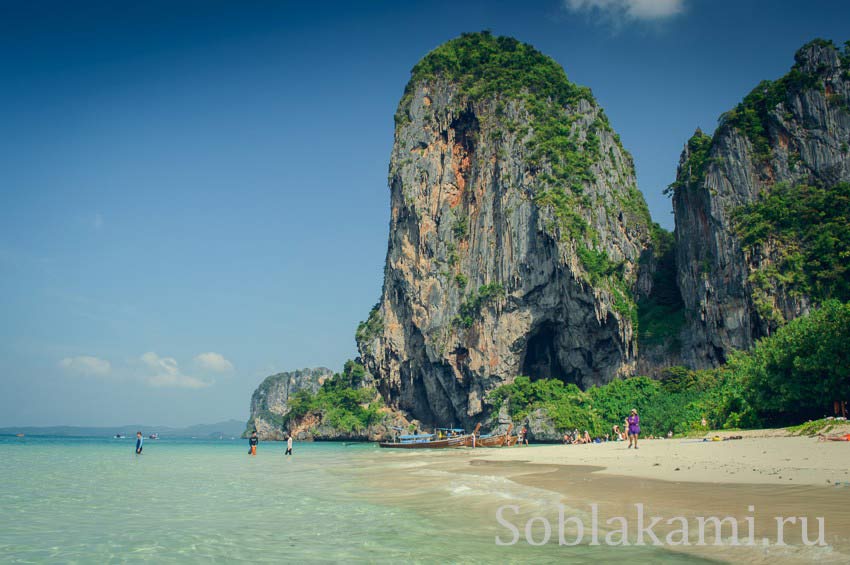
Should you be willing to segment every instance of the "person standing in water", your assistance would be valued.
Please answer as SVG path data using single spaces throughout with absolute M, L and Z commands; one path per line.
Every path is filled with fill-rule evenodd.
M 137 455 L 142 454 L 143 446 L 143 437 L 141 431 L 137 431 L 136 438 L 137 439 L 136 443 L 135 452 Z
M 636 409 L 633 408 L 630 415 L 627 419 L 628 426 L 629 444 L 628 448 L 630 448 L 634 445 L 634 449 L 638 449 L 638 437 L 640 433 L 640 420 Z
M 287 447 L 285 453 L 285 455 L 292 455 L 293 440 L 292 436 L 293 435 L 289 434 L 287 440 Z
M 249 453 L 251 455 L 256 455 L 257 450 L 258 440 L 257 431 L 253 430 L 251 437 L 249 439 L 249 444 L 250 448 Z

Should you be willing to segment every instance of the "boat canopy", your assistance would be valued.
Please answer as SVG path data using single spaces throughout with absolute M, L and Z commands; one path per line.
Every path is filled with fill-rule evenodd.
M 402 435 L 398 437 L 401 439 L 424 439 L 435 436 L 433 435 L 435 434 L 420 434 L 416 435 Z
M 436 428 L 437 430 L 453 432 L 461 432 L 461 433 L 465 431 L 463 428 Z

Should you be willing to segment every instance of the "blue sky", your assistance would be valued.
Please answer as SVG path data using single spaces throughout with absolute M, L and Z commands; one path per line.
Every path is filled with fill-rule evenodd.
M 276 371 L 321 365 L 336 369 L 356 353 L 352 333 L 380 295 L 389 214 L 386 180 L 395 108 L 413 65 L 431 49 L 462 32 L 488 29 L 532 44 L 561 63 L 572 81 L 591 87 L 636 161 L 639 182 L 656 221 L 672 229 L 669 201 L 660 193 L 673 179 L 681 147 L 697 126 L 711 132 L 720 113 L 730 108 L 761 79 L 782 76 L 792 64 L 795 49 L 814 37 L 849 40 L 850 3 L 836 1 L 580 0 L 524 2 L 455 0 L 423 2 L 157 2 L 1 3 L 0 24 L 0 203 L 0 425 L 160 423 L 178 425 L 247 417 L 250 394 L 263 377 Z

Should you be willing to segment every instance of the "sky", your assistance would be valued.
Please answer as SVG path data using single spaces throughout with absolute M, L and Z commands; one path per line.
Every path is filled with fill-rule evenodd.
M 849 38 L 850 3 L 839 1 L 628 0 L 284 2 L 159 1 L 133 2 L 0 2 L 0 358 L 0 426 L 157 424 L 173 426 L 247 418 L 251 393 L 266 375 L 316 365 L 339 370 L 346 359 L 355 357 L 354 330 L 380 296 L 389 217 L 388 164 L 393 135 L 393 115 L 412 66 L 431 49 L 463 32 L 486 29 L 530 43 L 563 65 L 571 81 L 591 87 L 635 161 L 638 181 L 656 221 L 672 230 L 671 205 L 661 191 L 673 180 L 681 148 L 697 126 L 712 132 L 719 114 L 731 108 L 760 81 L 787 73 L 797 47 L 818 36 L 842 43 Z

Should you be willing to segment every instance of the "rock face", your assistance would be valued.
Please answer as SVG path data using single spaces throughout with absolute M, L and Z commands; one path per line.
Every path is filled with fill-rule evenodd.
M 756 339 L 772 332 L 779 324 L 808 312 L 812 298 L 776 273 L 768 275 L 783 249 L 772 239 L 752 248 L 743 247 L 735 223 L 735 211 L 764 197 L 780 183 L 828 186 L 850 179 L 850 74 L 847 53 L 843 55 L 831 43 L 818 40 L 803 47 L 795 56 L 796 61 L 790 73 L 778 81 L 761 83 L 738 107 L 723 116 L 713 138 L 697 132 L 688 143 L 682 155 L 673 192 L 680 288 L 687 317 L 683 351 L 685 363 L 694 367 L 708 367 L 724 362 L 731 349 L 748 349 Z
M 334 373 L 329 369 L 320 367 L 280 373 L 267 377 L 253 393 L 251 401 L 251 411 L 246 430 L 247 435 L 255 428 L 261 441 L 285 439 L 285 432 L 283 428 L 284 418 L 289 412 L 288 399 L 300 390 L 307 390 L 312 393 L 316 393 L 324 381 L 332 377 Z
M 399 106 L 389 172 L 391 225 L 381 300 L 356 333 L 361 357 L 389 406 L 403 409 L 426 425 L 472 425 L 485 417 L 487 392 L 521 374 L 536 378 L 557 378 L 586 387 L 632 373 L 637 359 L 635 293 L 648 292 L 652 277 L 639 277 L 639 258 L 650 252 L 649 213 L 636 185 L 633 164 L 589 90 L 569 83 L 561 67 L 529 46 L 508 38 L 469 33 L 431 52 L 415 67 Z
M 291 430 L 294 438 L 298 441 L 390 441 L 401 432 L 397 430 L 408 430 L 412 423 L 415 429 L 419 429 L 418 423 L 409 421 L 403 414 L 384 407 L 382 420 L 359 431 L 347 431 L 338 429 L 324 422 L 320 414 L 311 413 L 295 422 Z

